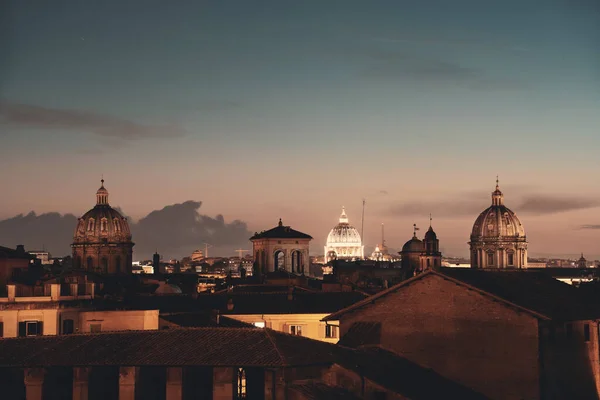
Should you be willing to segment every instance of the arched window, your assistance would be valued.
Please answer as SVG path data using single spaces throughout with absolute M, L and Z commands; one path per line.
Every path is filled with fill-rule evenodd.
M 512 252 L 508 252 L 507 255 L 507 265 L 510 266 L 514 266 L 514 253 Z
M 93 218 L 90 218 L 88 221 L 88 229 L 86 230 L 90 231 L 93 231 L 94 229 L 95 222 Z
M 107 230 L 107 220 L 106 218 L 102 218 L 101 221 L 101 230 L 102 232 L 106 232 Z

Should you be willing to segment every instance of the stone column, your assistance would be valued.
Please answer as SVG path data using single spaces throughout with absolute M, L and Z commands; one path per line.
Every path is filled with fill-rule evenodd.
M 120 367 L 119 372 L 119 400 L 135 400 L 135 391 L 136 371 L 136 367 Z
M 88 400 L 88 394 L 89 376 L 90 368 L 84 367 L 73 367 L 73 396 L 72 400 Z
M 26 388 L 26 400 L 42 400 L 43 389 L 43 385 L 45 370 L 42 368 L 26 368 L 24 372 L 24 380 Z
M 166 400 L 181 400 L 183 392 L 182 379 L 182 367 L 167 367 L 166 370 Z

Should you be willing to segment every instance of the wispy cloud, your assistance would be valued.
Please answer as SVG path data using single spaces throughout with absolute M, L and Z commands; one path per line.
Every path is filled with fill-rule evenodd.
M 85 111 L 69 109 L 57 109 L 25 104 L 20 104 L 7 101 L 0 101 L 0 124 L 16 127 L 47 129 L 59 129 L 92 134 L 102 138 L 128 140 L 129 141 L 147 138 L 177 137 L 185 135 L 185 129 L 176 125 L 150 125 L 138 123 L 122 118 Z
M 593 225 L 582 225 L 578 228 L 581 229 L 598 230 L 600 230 L 600 224 L 595 224 L 597 225 L 591 224 Z
M 442 200 L 408 202 L 401 204 L 391 206 L 388 210 L 388 215 L 399 216 L 426 216 L 432 213 L 436 216 L 443 218 L 454 217 L 475 216 L 486 207 L 485 203 L 481 200 L 483 193 L 474 197 L 468 196 L 457 196 L 453 198 Z M 508 207 L 521 214 L 532 215 L 545 215 L 600 207 L 600 201 L 592 198 L 573 198 L 542 194 L 528 194 L 516 200 Z

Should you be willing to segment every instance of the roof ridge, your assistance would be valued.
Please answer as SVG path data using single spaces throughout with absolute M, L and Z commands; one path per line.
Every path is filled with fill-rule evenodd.
M 282 354 L 270 333 L 271 333 L 272 330 L 268 328 L 263 328 L 267 337 L 275 349 L 283 365 L 287 365 L 287 360 Z

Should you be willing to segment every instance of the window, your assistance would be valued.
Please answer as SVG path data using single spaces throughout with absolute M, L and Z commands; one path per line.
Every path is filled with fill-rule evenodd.
M 247 398 L 246 393 L 247 395 L 246 386 L 246 372 L 244 368 L 238 368 L 237 376 L 236 395 L 236 399 L 245 399 Z
M 573 334 L 573 325 L 571 323 L 567 323 L 566 326 L 566 338 L 568 339 L 572 338 Z
M 509 266 L 514 266 L 514 253 L 508 253 L 507 256 L 508 260 L 507 261 Z
M 96 333 L 101 332 L 101 324 L 90 324 L 90 332 L 92 333 Z
M 487 252 L 487 262 L 488 266 L 493 266 L 494 264 L 494 254 L 493 252 L 489 252 L 488 254 Z
M 101 231 L 106 232 L 107 230 L 107 220 L 106 218 L 102 218 L 101 221 Z
M 326 338 L 337 338 L 338 336 L 338 327 L 334 325 L 326 325 L 325 328 L 325 334 Z
M 584 340 L 587 342 L 591 341 L 590 340 L 590 328 L 589 324 L 585 324 L 584 327 Z
M 289 333 L 293 335 L 302 336 L 302 326 L 300 325 L 290 325 L 289 328 Z
M 32 336 L 37 336 L 43 334 L 43 323 L 40 321 L 24 321 L 19 323 L 19 337 Z
M 261 322 L 254 322 L 253 326 L 260 328 L 265 328 L 265 322 L 263 321 L 259 321 Z
M 94 229 L 94 219 L 92 218 L 91 217 L 88 221 L 88 231 L 93 231 Z
M 62 333 L 65 334 L 65 335 L 74 333 L 74 321 L 71 319 L 64 319 L 62 325 Z
M 119 221 L 116 219 L 114 219 L 114 224 L 115 230 L 116 232 L 120 232 L 121 231 Z
M 0 321 L 0 337 L 4 337 L 3 330 L 3 323 L 4 322 Z

